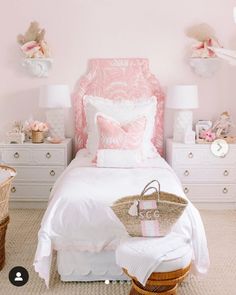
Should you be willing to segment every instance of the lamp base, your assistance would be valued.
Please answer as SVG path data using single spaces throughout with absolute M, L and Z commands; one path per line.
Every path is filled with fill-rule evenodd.
M 62 109 L 51 109 L 46 111 L 46 118 L 47 122 L 49 125 L 49 132 L 51 137 L 54 138 L 64 139 L 65 137 L 65 133 L 64 114 L 64 110 Z
M 192 124 L 193 120 L 192 111 L 188 110 L 180 110 L 175 113 L 174 124 L 174 128 L 173 141 L 176 142 L 184 142 L 185 134 L 185 133 L 189 127 L 190 127 L 192 131 Z

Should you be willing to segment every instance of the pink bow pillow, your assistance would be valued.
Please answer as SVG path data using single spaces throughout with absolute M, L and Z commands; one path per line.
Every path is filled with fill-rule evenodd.
M 99 135 L 99 149 L 136 149 L 141 147 L 143 141 L 143 137 L 146 126 L 146 120 L 145 116 L 140 117 L 126 124 L 122 125 L 118 122 L 112 118 L 103 115 L 99 113 L 96 118 L 97 122 L 97 126 Z

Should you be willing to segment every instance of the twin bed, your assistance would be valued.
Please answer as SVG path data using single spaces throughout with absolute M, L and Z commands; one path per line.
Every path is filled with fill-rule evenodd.
M 180 182 L 171 168 L 161 156 L 163 151 L 163 118 L 164 96 L 157 80 L 149 71 L 147 59 L 100 59 L 90 61 L 88 73 L 81 79 L 73 96 L 76 127 L 75 140 L 78 151 L 74 159 L 57 181 L 52 191 L 47 209 L 43 218 L 38 236 L 38 245 L 35 257 L 34 268 L 49 286 L 50 268 L 53 250 L 57 250 L 57 265 L 61 280 L 66 281 L 122 280 L 127 278 L 115 260 L 115 250 L 118 245 L 129 237 L 124 227 L 110 208 L 113 202 L 124 196 L 139 194 L 147 183 L 153 179 L 158 179 L 161 184 L 161 190 L 185 197 Z M 135 102 L 140 103 L 140 98 L 155 97 L 156 101 L 155 119 L 153 123 L 152 142 L 158 152 L 156 154 L 136 162 L 135 165 L 119 165 L 113 161 L 110 165 L 104 164 L 104 160 L 99 162 L 86 145 L 88 138 L 92 136 L 91 129 L 88 123 L 88 115 L 85 110 L 84 97 L 89 95 L 91 97 L 104 97 L 115 103 L 122 99 L 134 102 L 136 112 L 138 107 Z M 209 266 L 209 261 L 207 245 L 204 228 L 199 214 L 196 208 L 190 202 L 185 211 L 172 230 L 173 233 L 183 236 L 192 250 L 193 269 L 198 273 L 206 273 Z M 108 104 L 108 112 L 112 110 L 113 106 Z M 118 129 L 117 122 L 111 122 Z M 114 116 L 118 116 L 118 111 L 114 111 Z M 116 156 L 111 151 L 110 158 Z M 126 112 L 128 117 L 130 112 Z

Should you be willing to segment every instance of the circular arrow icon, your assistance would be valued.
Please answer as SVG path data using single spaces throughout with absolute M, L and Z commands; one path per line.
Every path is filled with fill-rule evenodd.
M 227 142 L 225 140 L 221 139 L 218 139 L 213 142 L 212 141 L 211 147 L 211 151 L 215 156 L 220 157 L 225 157 L 227 154 L 229 150 L 229 146 Z

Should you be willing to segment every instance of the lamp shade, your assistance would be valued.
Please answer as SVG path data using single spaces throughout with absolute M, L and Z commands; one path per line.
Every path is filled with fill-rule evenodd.
M 197 85 L 176 85 L 168 90 L 167 98 L 166 103 L 166 108 L 175 109 L 194 109 L 198 108 L 198 90 Z
M 43 86 L 40 88 L 39 103 L 39 107 L 42 108 L 52 108 L 57 109 L 66 108 L 70 108 L 71 106 L 71 100 L 69 88 L 67 85 L 46 85 L 48 86 Z

